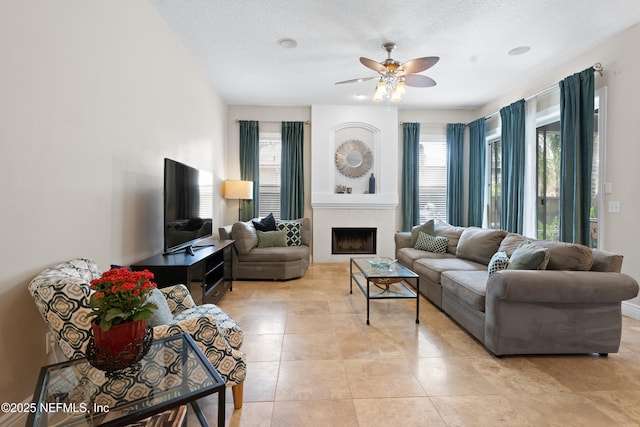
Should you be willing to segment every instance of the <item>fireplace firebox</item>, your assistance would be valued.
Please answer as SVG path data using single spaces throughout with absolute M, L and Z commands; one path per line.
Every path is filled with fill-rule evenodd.
M 377 228 L 339 227 L 331 229 L 331 254 L 376 254 L 376 250 L 377 244 L 376 240 L 377 234 Z

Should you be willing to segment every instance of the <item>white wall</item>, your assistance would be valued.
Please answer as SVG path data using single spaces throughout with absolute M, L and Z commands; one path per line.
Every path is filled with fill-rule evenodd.
M 640 134 L 638 130 L 638 101 L 640 97 L 640 86 L 637 82 L 637 78 L 640 74 L 640 57 L 637 53 L 637 47 L 640 43 L 640 23 L 630 29 L 575 58 L 569 60 L 561 66 L 532 80 L 528 83 L 500 97 L 479 110 L 477 116 L 488 115 L 521 98 L 525 98 L 554 85 L 566 77 L 600 62 L 605 70 L 601 78 L 596 72 L 596 88 L 607 87 L 606 130 L 605 182 L 612 183 L 613 193 L 605 195 L 605 206 L 611 201 L 620 201 L 621 212 L 616 214 L 603 212 L 604 224 L 601 237 L 602 249 L 624 254 L 623 271 L 640 281 L 640 253 L 637 249 L 638 219 L 640 212 L 640 201 L 637 190 L 640 186 L 640 176 L 637 165 L 640 154 Z M 623 312 L 640 319 L 640 297 L 636 297 L 623 307 Z
M 162 189 L 163 157 L 169 157 L 212 172 L 218 185 L 225 176 L 226 105 L 209 84 L 199 68 L 146 0 L 112 2 L 7 0 L 0 4 L 0 193 L 3 205 L 0 210 L 2 267 L 0 271 L 0 401 L 19 402 L 32 394 L 40 367 L 47 362 L 44 340 L 45 326 L 26 288 L 32 277 L 47 266 L 75 257 L 92 257 L 105 270 L 111 263 L 128 264 L 162 250 Z

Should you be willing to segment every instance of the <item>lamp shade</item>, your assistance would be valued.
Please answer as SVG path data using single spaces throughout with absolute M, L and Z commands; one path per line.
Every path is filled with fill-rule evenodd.
M 225 186 L 224 197 L 227 199 L 234 199 L 253 200 L 253 181 L 231 180 L 225 180 Z

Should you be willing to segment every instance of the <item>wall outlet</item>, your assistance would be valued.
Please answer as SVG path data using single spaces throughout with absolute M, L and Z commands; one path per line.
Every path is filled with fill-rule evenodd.
M 620 213 L 620 202 L 618 201 L 610 201 L 608 204 L 608 212 L 611 213 Z

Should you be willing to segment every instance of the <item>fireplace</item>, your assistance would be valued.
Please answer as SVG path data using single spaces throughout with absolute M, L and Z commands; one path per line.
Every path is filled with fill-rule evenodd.
M 347 228 L 343 227 L 332 228 L 331 235 L 331 254 L 376 254 L 377 242 L 376 244 L 377 228 L 373 228 L 351 227 Z

